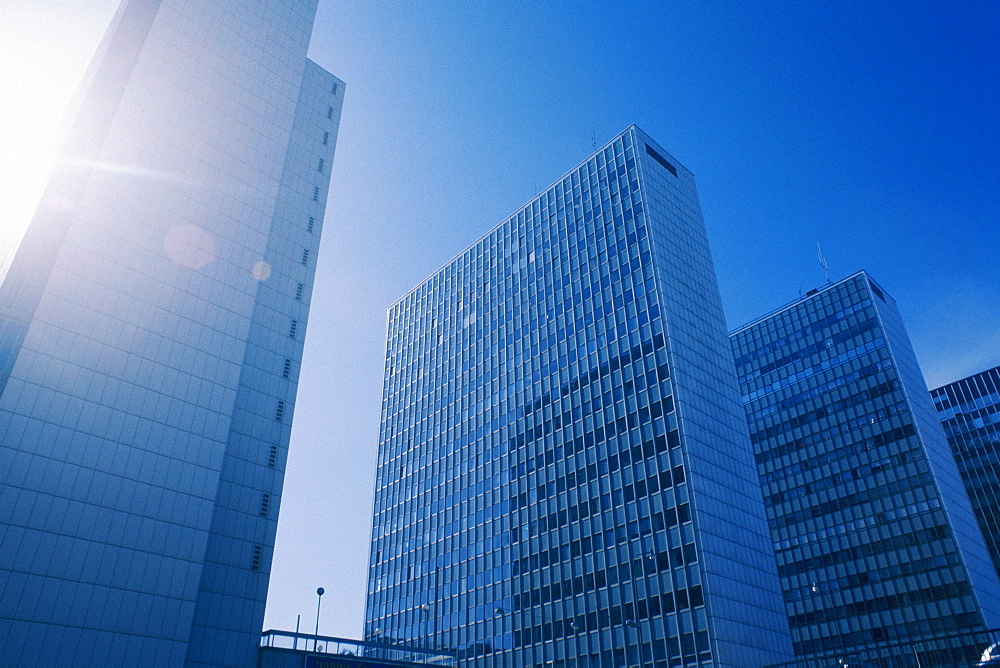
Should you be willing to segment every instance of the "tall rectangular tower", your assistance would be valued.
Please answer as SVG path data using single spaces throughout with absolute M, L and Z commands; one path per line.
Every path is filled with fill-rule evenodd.
M 261 625 L 305 328 L 344 84 L 305 58 L 317 0 L 248 3 L 231 0 L 125 0 L 92 63 L 71 116 L 64 153 L 0 289 L 0 478 L 0 645 L 2 665 L 198 665 L 253 665 Z
M 718 666 L 754 666 L 790 658 L 790 645 L 760 493 L 738 393 L 714 271 L 692 175 L 634 125 L 576 167 L 391 307 L 365 630 L 367 636 L 458 649 L 472 665 L 673 665 L 702 661 Z
M 734 331 L 731 338 L 797 656 L 801 666 L 824 666 L 836 663 L 923 657 L 923 665 L 953 665 L 949 662 L 980 656 L 984 637 L 967 637 L 955 655 L 935 653 L 957 643 L 923 641 L 1000 627 L 1000 590 L 956 468 L 943 435 L 895 303 L 865 272 L 859 272 Z
M 1000 367 L 996 367 L 933 390 L 931 395 L 954 455 L 974 512 L 995 568 L 1000 574 Z

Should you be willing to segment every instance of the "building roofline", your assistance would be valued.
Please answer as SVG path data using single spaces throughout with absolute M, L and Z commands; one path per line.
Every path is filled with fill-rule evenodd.
M 961 383 L 967 382 L 975 378 L 989 374 L 996 373 L 1000 373 L 1000 366 L 994 366 L 950 382 L 929 390 L 932 395 L 940 393 L 944 391 L 951 386 L 957 385 Z
M 633 122 L 623 130 L 615 135 L 603 145 L 594 150 L 583 159 L 564 172 L 515 209 L 512 213 L 505 216 L 497 223 L 491 227 L 479 237 L 456 253 L 431 272 L 427 276 L 389 305 L 387 311 L 394 308 L 434 276 L 453 263 L 468 251 L 480 243 L 519 212 L 549 189 L 560 182 L 589 161 L 599 153 L 605 150 L 621 137 L 634 130 L 647 137 L 646 133 Z M 671 156 L 675 160 L 675 165 L 689 171 L 677 162 L 675 157 Z
M 815 288 L 807 292 L 806 295 L 799 297 L 760 316 L 754 318 L 743 325 L 729 332 L 730 338 L 743 331 L 777 315 L 799 304 L 814 298 L 822 294 L 828 290 L 848 281 L 860 275 L 864 275 L 870 282 L 874 282 L 870 275 L 866 270 L 862 269 L 853 273 L 846 277 L 838 281 L 829 283 L 820 288 Z

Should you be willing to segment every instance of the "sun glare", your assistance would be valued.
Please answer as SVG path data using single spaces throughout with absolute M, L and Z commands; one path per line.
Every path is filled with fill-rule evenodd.
M 56 149 L 57 134 L 70 101 L 114 13 L 118 0 L 4 0 L 0 6 L 0 90 L 4 92 L 0 106 L 0 277 L 6 269 L 44 189 Z

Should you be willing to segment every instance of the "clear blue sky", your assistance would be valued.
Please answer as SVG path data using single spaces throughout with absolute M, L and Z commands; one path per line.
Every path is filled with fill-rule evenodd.
M 729 324 L 733 328 L 825 282 L 815 254 L 820 241 L 834 280 L 866 268 L 898 301 L 930 387 L 1000 364 L 1000 2 L 993 0 L 922 2 L 654 2 L 650 1 L 448 2 L 401 0 L 321 0 L 310 56 L 348 83 L 300 385 L 265 626 L 292 629 L 300 612 L 305 630 L 314 627 L 316 586 L 326 587 L 320 633 L 357 637 L 361 630 L 387 306 L 584 157 L 633 121 L 695 173 Z M 98 23 L 86 61 L 117 3 L 110 0 L 61 0 Z

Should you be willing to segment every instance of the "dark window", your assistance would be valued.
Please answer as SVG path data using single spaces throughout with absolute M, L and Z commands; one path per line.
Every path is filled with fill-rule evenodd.
M 328 119 L 332 119 L 333 113 L 333 108 L 332 106 L 328 108 L 327 117 Z
M 323 145 L 328 145 L 329 137 L 330 133 L 326 130 L 323 135 L 323 139 L 322 141 Z
M 334 96 L 337 95 L 338 89 L 338 85 L 337 83 L 333 83 L 332 89 L 332 93 Z
M 260 505 L 259 514 L 262 517 L 268 517 L 271 495 L 263 492 Z
M 292 320 L 290 324 L 289 331 L 289 335 L 288 333 L 289 338 L 295 339 L 297 331 L 297 320 Z
M 319 158 L 318 164 L 317 171 L 322 173 L 324 171 L 325 161 L 323 158 Z
M 285 410 L 285 401 L 280 400 L 277 402 L 277 406 L 275 414 L 275 421 L 282 422 Z
M 295 299 L 301 301 L 303 296 L 304 289 L 304 285 L 298 282 L 296 290 Z
M 304 265 L 304 266 L 308 264 L 309 254 L 309 249 L 303 249 L 301 261 L 301 264 Z
M 874 283 L 875 282 L 870 282 L 871 290 L 878 298 L 884 302 L 886 301 L 885 297 L 883 293 Z
M 268 459 L 268 468 L 275 468 L 276 466 L 278 451 L 278 446 L 272 445 L 270 448 Z
M 314 231 L 314 227 L 315 219 L 314 217 L 309 217 L 307 225 L 307 231 L 311 233 Z
M 263 547 L 262 545 L 255 545 L 253 549 L 253 554 L 250 568 L 254 571 L 259 571 L 260 569 L 262 559 Z
M 290 377 L 291 365 L 291 360 L 287 358 L 284 361 L 282 376 L 283 378 L 287 379 Z
M 668 161 L 651 147 L 647 143 L 646 148 L 646 152 L 655 160 L 675 176 L 677 176 L 677 169 Z
M 319 196 L 320 192 L 320 188 L 318 187 L 314 187 L 313 195 L 312 197 L 312 201 L 318 201 Z

